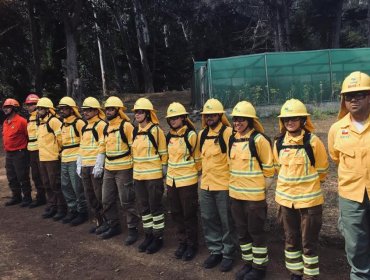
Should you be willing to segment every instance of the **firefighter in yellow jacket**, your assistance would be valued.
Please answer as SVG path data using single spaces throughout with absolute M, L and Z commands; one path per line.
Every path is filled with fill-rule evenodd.
M 25 106 L 28 111 L 29 115 L 27 126 L 28 136 L 28 142 L 27 149 L 30 155 L 30 163 L 32 179 L 36 189 L 36 198 L 29 206 L 29 208 L 34 208 L 46 204 L 45 190 L 43 186 L 40 172 L 40 168 L 39 153 L 37 141 L 37 113 L 36 106 L 39 99 L 39 96 L 34 93 L 30 93 L 26 98 L 25 103 L 24 101 Z
M 324 145 L 320 139 L 313 133 L 314 127 L 304 104 L 296 99 L 290 99 L 282 106 L 279 121 L 281 135 L 275 141 L 273 149 L 275 163 L 278 173 L 275 201 L 279 204 L 285 233 L 285 266 L 291 273 L 291 279 L 317 279 L 319 274 L 318 242 L 318 238 L 322 223 L 322 205 L 324 201 L 320 183 L 325 177 L 328 171 L 328 160 Z
M 167 110 L 167 121 L 170 127 L 170 131 L 167 135 L 168 163 L 168 170 L 166 179 L 167 191 L 170 207 L 172 217 L 177 226 L 179 245 L 175 253 L 175 258 L 189 261 L 195 257 L 198 247 L 198 220 L 197 216 L 198 202 L 198 173 L 201 169 L 201 165 L 199 156 L 199 147 L 197 144 L 197 135 L 195 131 L 194 125 L 188 117 L 188 113 L 183 105 L 177 102 L 170 104 Z
M 159 122 L 152 104 L 147 98 L 140 98 L 135 102 L 133 110 L 135 114 L 135 118 L 139 126 L 134 129 L 132 146 L 134 186 L 137 197 L 141 206 L 141 213 L 145 235 L 145 239 L 139 246 L 139 252 L 145 252 L 149 254 L 155 253 L 163 247 L 163 235 L 165 219 L 162 199 L 164 189 L 163 182 L 163 178 L 166 174 L 168 154 L 167 153 L 165 136 L 163 131 L 159 126 Z
M 345 248 L 348 261 L 351 267 L 350 280 L 370 279 L 370 165 L 370 77 L 364 73 L 357 71 L 347 76 L 343 82 L 341 94 L 341 106 L 337 122 L 329 129 L 328 144 L 329 152 L 331 157 L 338 166 L 338 182 L 339 200 L 340 220 L 339 227 L 345 239 Z
M 68 214 L 62 219 L 62 223 L 74 226 L 80 225 L 88 220 L 88 214 L 87 203 L 85 198 L 84 191 L 80 178 L 76 172 L 78 154 L 82 132 L 82 130 L 86 123 L 81 117 L 76 102 L 70 97 L 63 97 L 59 102 L 58 108 L 60 116 L 63 117 L 63 121 L 61 133 L 62 137 L 61 168 L 61 185 L 64 197 L 68 206 Z
M 229 195 L 228 191 L 229 179 L 229 168 L 227 156 L 227 148 L 232 129 L 226 117 L 223 105 L 216 99 L 210 99 L 203 105 L 202 118 L 202 122 L 203 130 L 199 132 L 198 136 L 202 165 L 202 172 L 201 185 L 199 195 L 202 224 L 206 244 L 209 251 L 210 255 L 203 263 L 204 268 L 209 269 L 214 267 L 221 262 L 220 269 L 223 272 L 230 271 L 233 265 L 233 261 L 236 249 L 236 236 L 235 229 L 229 205 Z
M 82 183 L 88 204 L 93 214 L 96 225 L 90 229 L 90 233 L 100 234 L 109 229 L 104 222 L 102 211 L 102 179 L 105 159 L 104 138 L 103 132 L 106 125 L 105 118 L 105 114 L 100 105 L 99 101 L 95 98 L 91 97 L 87 97 L 83 102 L 82 107 L 83 116 L 87 123 L 82 130 L 82 136 L 80 142 L 79 155 L 77 159 L 77 173 L 82 179 Z
M 232 117 L 235 134 L 230 137 L 229 146 L 229 163 L 230 167 L 229 194 L 231 198 L 231 210 L 235 223 L 239 239 L 244 265 L 237 273 L 236 279 L 245 280 L 259 280 L 265 277 L 268 258 L 266 234 L 264 230 L 264 226 L 267 216 L 267 206 L 265 194 L 266 188 L 270 186 L 272 182 L 274 174 L 273 155 L 269 140 L 263 134 L 264 130 L 262 125 L 258 120 L 255 109 L 252 104 L 246 101 L 241 101 L 234 108 L 231 115 Z
M 47 197 L 47 207 L 45 213 L 41 216 L 44 218 L 52 218 L 56 221 L 60 220 L 66 215 L 67 207 L 61 188 L 61 174 L 60 153 L 62 145 L 61 132 L 61 127 L 62 123 L 56 116 L 54 107 L 52 102 L 49 98 L 43 97 L 37 102 L 38 126 L 37 136 L 39 149 L 40 170 Z
M 101 235 L 101 239 L 107 239 L 121 233 L 121 228 L 118 209 L 116 204 L 118 198 L 122 207 L 126 212 L 126 221 L 128 229 L 128 235 L 124 242 L 126 246 L 135 243 L 138 238 L 138 225 L 140 218 L 136 209 L 135 200 L 135 194 L 133 185 L 132 162 L 131 150 L 133 127 L 128 116 L 124 113 L 125 107 L 121 99 L 115 96 L 110 96 L 105 103 L 105 108 L 108 124 L 104 132 L 105 142 L 104 146 L 106 155 L 105 163 L 105 167 L 103 179 L 103 197 L 102 195 L 103 210 L 109 229 Z

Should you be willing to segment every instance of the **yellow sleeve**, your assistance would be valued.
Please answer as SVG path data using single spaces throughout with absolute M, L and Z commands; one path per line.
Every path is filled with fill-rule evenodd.
M 194 150 L 198 153 L 198 157 L 196 157 L 196 152 L 194 155 L 194 159 L 196 163 L 197 167 L 197 170 L 200 171 L 202 170 L 202 161 L 200 147 L 200 143 L 201 133 L 203 132 L 203 128 L 197 135 L 197 139 L 196 150 Z
M 274 159 L 272 150 L 271 146 L 269 142 L 265 137 L 261 135 L 261 136 L 256 139 L 256 149 L 262 164 L 263 174 L 266 177 L 273 177 L 275 172 L 274 165 Z
M 158 138 L 157 136 L 158 144 L 157 142 L 158 148 L 158 152 L 161 158 L 162 164 L 163 165 L 167 165 L 168 157 L 167 147 L 166 138 L 164 133 L 162 129 L 158 126 L 156 126 L 157 132 L 157 133 L 153 134 L 155 138 L 156 139 L 155 135 L 158 133 Z
M 85 123 L 82 119 L 78 119 L 80 120 L 77 120 L 76 125 L 77 130 L 79 133 L 81 139 L 82 136 L 82 129 L 85 125 Z
M 273 162 L 276 173 L 279 173 L 280 167 L 279 159 L 279 155 L 277 150 L 276 143 L 277 141 L 275 140 L 273 144 Z
M 104 130 L 107 125 L 104 121 L 100 121 L 100 122 L 96 127 L 96 128 L 98 135 L 98 154 L 102 154 L 105 153 L 105 143 L 104 134 Z
M 339 151 L 334 148 L 335 140 L 336 130 L 334 126 L 332 126 L 329 131 L 328 136 L 328 148 L 329 154 L 333 161 L 337 164 L 339 164 Z
M 59 151 L 61 150 L 62 144 L 62 140 L 61 131 L 62 123 L 57 117 L 51 119 L 49 124 L 51 129 L 54 131 L 54 134 L 56 137 L 57 142 L 59 147 Z
M 194 131 L 190 132 L 188 136 L 188 140 L 191 146 L 192 148 L 193 146 L 193 156 L 192 154 L 196 167 L 197 171 L 200 171 L 201 169 L 200 155 L 198 139 L 197 135 L 195 131 L 193 132 Z
M 133 138 L 133 134 L 134 126 L 129 122 L 125 122 L 124 127 L 124 132 L 126 136 L 128 143 L 129 147 L 131 147 L 133 140 L 132 142 Z
M 329 166 L 328 158 L 327 153 L 325 149 L 325 147 L 322 141 L 315 135 L 315 136 L 311 141 L 315 159 L 315 167 L 319 175 L 320 179 L 320 181 L 324 180 L 328 172 Z
M 227 149 L 225 150 L 228 151 L 229 147 L 228 148 L 229 144 L 229 140 L 233 132 L 232 128 L 231 127 L 227 127 L 224 132 L 223 134 L 224 140 L 226 144 Z

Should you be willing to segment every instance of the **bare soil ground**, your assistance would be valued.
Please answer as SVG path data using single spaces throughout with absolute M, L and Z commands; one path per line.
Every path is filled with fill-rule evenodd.
M 99 240 L 96 236 L 86 233 L 91 225 L 89 223 L 73 228 L 51 220 L 42 220 L 43 208 L 29 209 L 23 209 L 17 206 L 4 207 L 4 203 L 10 196 L 5 174 L 5 168 L 0 168 L 0 279 L 180 279 L 234 279 L 234 274 L 242 264 L 239 260 L 232 272 L 224 273 L 219 272 L 217 268 L 210 270 L 202 269 L 202 262 L 209 255 L 201 239 L 200 254 L 192 261 L 187 263 L 174 259 L 173 253 L 177 246 L 174 227 L 168 215 L 166 223 L 165 246 L 159 253 L 152 255 L 138 253 L 136 244 L 129 247 L 124 246 L 122 241 L 126 236 L 126 230 L 120 235 L 110 240 L 105 241 Z M 320 279 L 339 280 L 349 279 L 349 269 L 347 264 L 343 247 L 343 241 L 338 232 L 336 226 L 338 214 L 337 203 L 336 168 L 331 163 L 330 173 L 323 186 L 326 200 L 323 217 L 324 221 L 321 233 L 320 249 L 321 275 Z M 274 200 L 274 190 L 270 188 L 268 192 L 269 212 L 269 218 L 266 228 L 269 234 L 269 246 L 270 262 L 267 279 L 275 280 L 289 279 L 289 275 L 284 266 L 283 253 L 283 236 L 282 231 L 276 220 L 276 204 Z M 149 96 L 158 110 L 158 114 L 162 122 L 162 127 L 167 128 L 166 124 L 163 120 L 168 105 L 175 100 L 188 106 L 190 102 L 190 94 L 182 92 L 171 92 L 155 94 Z M 313 120 L 317 128 L 317 133 L 325 143 L 328 129 L 335 120 L 335 116 Z M 278 129 L 276 119 L 261 119 L 270 137 L 275 135 Z M 138 95 L 133 96 L 125 96 L 127 106 L 130 110 Z M 0 158 L 0 166 L 4 167 L 4 153 Z

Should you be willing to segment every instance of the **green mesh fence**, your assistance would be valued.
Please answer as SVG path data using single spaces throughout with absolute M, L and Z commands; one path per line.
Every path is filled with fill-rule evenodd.
M 256 105 L 281 104 L 289 98 L 297 98 L 306 103 L 318 103 L 337 100 L 340 90 L 341 83 L 346 75 L 354 71 L 361 71 L 370 74 L 370 48 L 360 48 L 356 49 L 340 49 L 294 52 L 279 52 L 215 59 L 210 59 L 206 62 L 194 62 L 194 103 L 199 107 L 209 98 L 218 98 L 228 109 L 241 100 L 247 100 Z

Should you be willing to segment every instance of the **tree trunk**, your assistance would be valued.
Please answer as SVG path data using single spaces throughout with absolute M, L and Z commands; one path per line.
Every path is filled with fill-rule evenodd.
M 367 35 L 368 47 L 370 47 L 370 0 L 368 0 L 368 4 L 367 17 L 368 26 Z
M 134 9 L 135 18 L 135 22 L 138 45 L 140 55 L 143 74 L 145 88 L 145 92 L 149 93 L 154 91 L 152 75 L 149 65 L 147 55 L 146 46 L 149 42 L 149 37 L 148 30 L 142 10 L 140 0 L 132 0 L 133 5 Z
M 31 34 L 32 41 L 33 63 L 33 78 L 35 91 L 40 94 L 42 93 L 43 86 L 42 81 L 41 62 L 40 45 L 40 37 L 41 37 L 39 24 L 37 21 L 35 16 L 36 10 L 35 4 L 34 0 L 28 0 L 27 2 L 29 15 Z
M 100 66 L 101 72 L 102 86 L 103 96 L 106 97 L 107 95 L 107 91 L 105 73 L 104 63 L 103 52 L 100 37 L 99 35 L 100 29 L 97 23 L 97 16 L 95 11 L 94 10 L 95 27 L 97 34 L 97 40 L 99 55 Z
M 79 78 L 77 56 L 78 58 L 78 54 L 77 47 L 78 37 L 77 28 L 80 21 L 80 18 L 82 6 L 82 0 L 75 0 L 72 6 L 73 11 L 66 11 L 63 18 L 66 38 L 66 48 L 67 52 L 66 67 L 66 78 L 67 96 L 71 96 L 78 104 L 81 104 L 82 98 L 81 82 Z
M 333 25 L 331 33 L 331 48 L 339 48 L 340 46 L 340 42 L 339 44 L 340 39 L 341 21 L 342 17 L 343 5 L 344 0 L 338 0 L 336 1 L 335 20 L 333 21 Z M 367 1 L 370 3 L 370 0 Z M 369 10 L 368 8 L 368 12 L 369 14 Z

